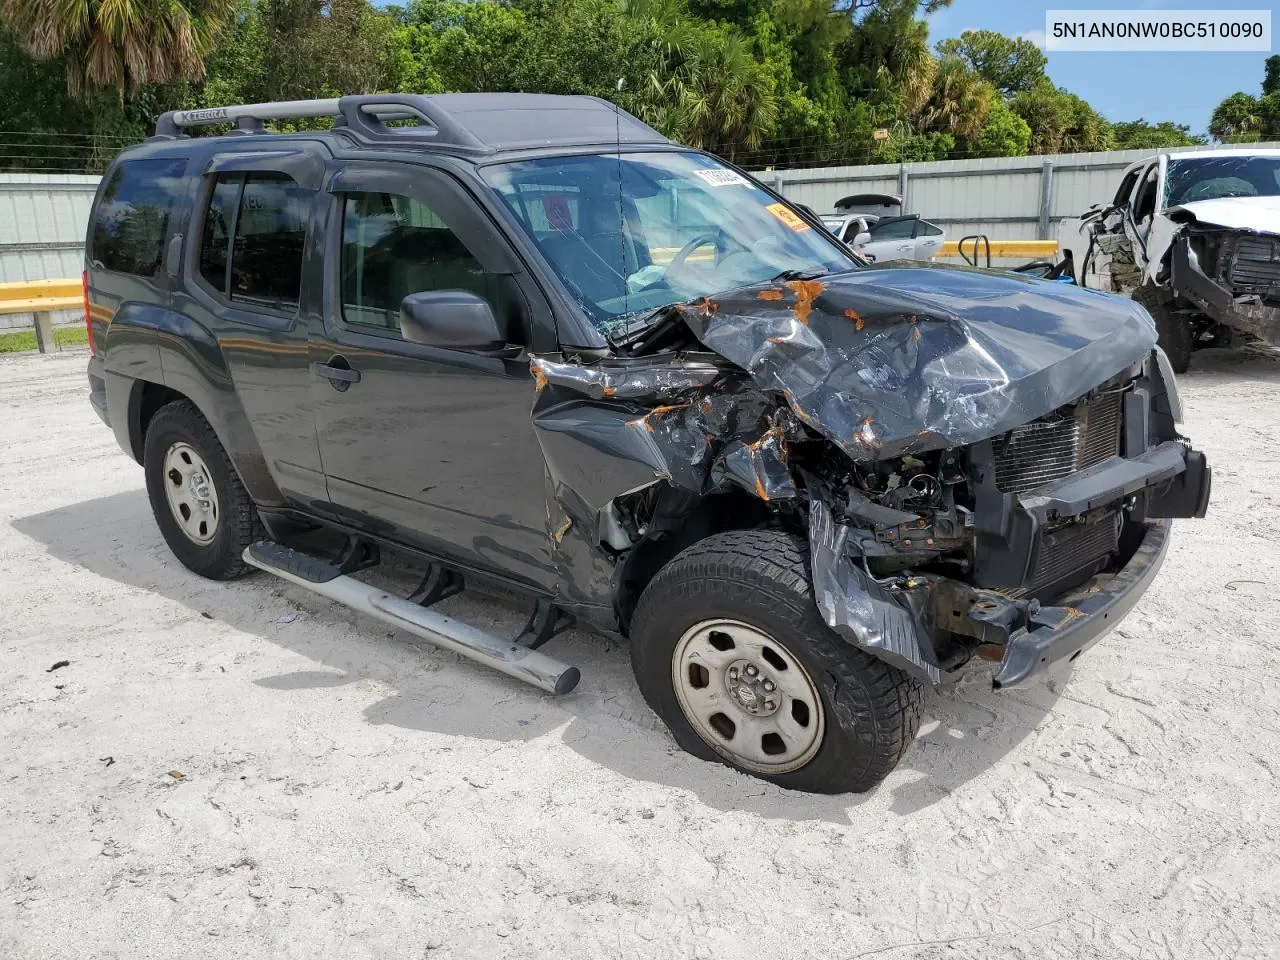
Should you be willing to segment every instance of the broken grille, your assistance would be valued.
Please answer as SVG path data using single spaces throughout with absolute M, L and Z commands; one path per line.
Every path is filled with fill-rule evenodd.
M 1122 391 L 1112 391 L 1078 403 L 1015 429 L 994 443 L 996 485 L 1003 492 L 1016 494 L 1031 490 L 1102 462 L 1120 452 Z
M 1117 516 L 1112 514 L 1090 523 L 1076 524 L 1043 535 L 1026 592 L 1032 593 L 1083 572 L 1094 573 L 1103 559 L 1116 551 L 1118 546 Z
M 1233 285 L 1249 287 L 1260 287 L 1280 286 L 1280 244 L 1271 239 L 1259 237 L 1253 238 L 1246 237 L 1238 240 L 1235 249 L 1230 268 L 1229 279 Z

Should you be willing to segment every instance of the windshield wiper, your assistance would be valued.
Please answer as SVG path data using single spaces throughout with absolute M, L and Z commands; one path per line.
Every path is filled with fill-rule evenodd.
M 797 280 L 807 280 L 826 275 L 832 271 L 825 268 L 812 268 L 808 270 L 787 269 L 781 272 L 772 278 L 770 282 L 788 281 Z

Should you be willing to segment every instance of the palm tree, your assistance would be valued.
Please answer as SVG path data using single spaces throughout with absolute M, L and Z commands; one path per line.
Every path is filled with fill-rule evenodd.
M 236 9 L 236 0 L 0 0 L 0 20 L 16 37 L 28 53 L 38 59 L 66 58 L 68 92 L 84 100 L 96 89 L 113 88 L 121 95 L 147 84 L 199 80 L 205 73 L 205 57 L 211 52 L 219 30 Z
M 990 106 L 993 88 L 957 56 L 944 56 L 938 62 L 929 98 L 916 115 L 920 129 L 944 131 L 965 138 L 972 138 L 980 133 Z
M 705 24 L 688 18 L 679 0 L 628 0 L 623 9 L 633 20 L 641 37 L 640 54 L 648 65 L 641 88 L 633 103 L 642 118 L 675 139 L 722 155 L 731 160 L 741 148 L 755 149 L 776 124 L 779 104 L 767 73 L 755 57 L 748 41 L 732 27 Z

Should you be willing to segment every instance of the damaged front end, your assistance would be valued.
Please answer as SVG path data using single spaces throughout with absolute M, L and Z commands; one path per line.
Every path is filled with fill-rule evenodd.
M 1170 256 L 1171 279 L 1174 292 L 1189 301 L 1218 323 L 1275 344 L 1280 344 L 1280 238 L 1272 235 L 1191 222 L 1186 225 L 1174 240 Z
M 1171 376 L 1145 312 L 1126 301 L 1035 280 L 932 267 L 861 270 L 836 277 L 752 286 L 670 309 L 657 323 L 624 342 L 607 361 L 540 357 L 531 362 L 539 390 L 533 421 L 548 467 L 551 510 L 548 521 L 566 604 L 609 609 L 622 632 L 647 578 L 683 547 L 717 530 L 769 525 L 807 537 L 815 602 L 827 624 L 845 640 L 931 683 L 975 655 L 1000 662 L 994 683 L 1008 687 L 1081 650 L 1106 632 L 1142 593 L 1163 558 L 1169 517 L 1204 515 L 1209 492 L 1209 468 L 1176 432 L 1179 412 Z

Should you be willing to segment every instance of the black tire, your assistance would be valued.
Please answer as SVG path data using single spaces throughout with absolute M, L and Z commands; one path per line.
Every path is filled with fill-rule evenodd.
M 1194 334 L 1190 320 L 1187 316 L 1175 312 L 1173 300 L 1162 290 L 1149 284 L 1135 291 L 1132 298 L 1144 306 L 1155 322 L 1158 335 L 1158 344 L 1165 352 L 1175 373 L 1181 374 L 1189 370 L 1194 344 Z
M 892 771 L 914 738 L 920 722 L 921 683 L 846 642 L 829 629 L 817 610 L 810 580 L 808 546 L 802 538 L 776 531 L 757 530 L 721 533 L 690 546 L 664 567 L 643 592 L 631 625 L 631 661 L 641 692 L 684 750 L 702 759 L 720 762 L 788 788 L 817 793 L 863 792 L 874 788 Z M 816 753 L 799 770 L 775 775 L 760 773 L 735 763 L 730 752 L 704 740 L 686 718 L 672 680 L 672 660 L 682 635 L 701 622 L 716 618 L 740 621 L 776 639 L 804 667 L 816 687 L 825 713 L 825 728 Z
M 213 580 L 230 580 L 254 570 L 241 559 L 245 546 L 266 536 L 257 511 L 213 430 L 198 409 L 188 400 L 170 402 L 155 413 L 148 426 L 145 438 L 143 463 L 147 489 L 155 519 L 171 551 L 191 571 Z M 187 444 L 198 453 L 207 467 L 217 497 L 218 511 L 214 534 L 210 542 L 203 544 L 193 541 L 183 530 L 175 516 L 165 492 L 164 460 L 167 453 L 175 443 Z

